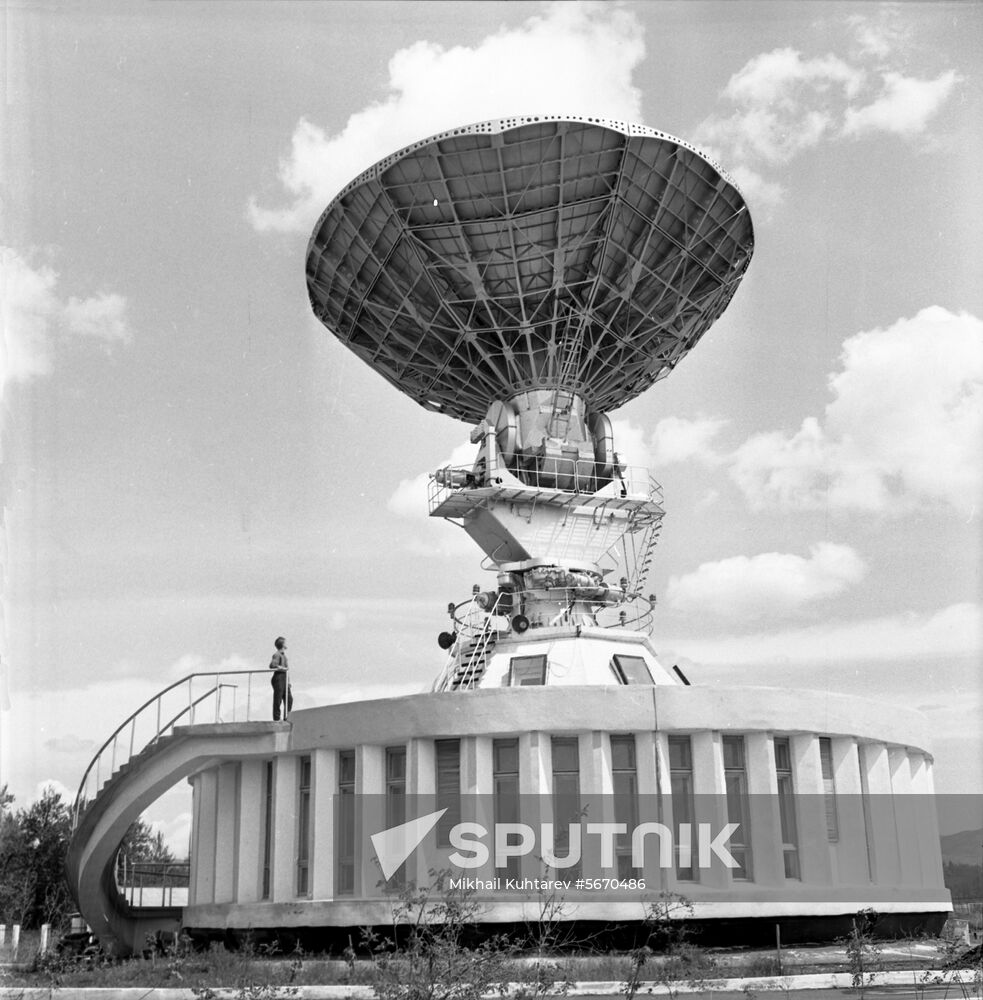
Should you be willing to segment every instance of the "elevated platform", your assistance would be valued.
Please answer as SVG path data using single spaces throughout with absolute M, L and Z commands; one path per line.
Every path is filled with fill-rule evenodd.
M 743 874 L 716 863 L 687 874 L 660 848 L 629 873 L 645 887 L 598 893 L 571 880 L 562 893 L 564 921 L 582 925 L 641 920 L 646 902 L 666 892 L 685 895 L 701 923 L 752 929 L 769 920 L 789 927 L 838 926 L 858 909 L 873 907 L 903 927 L 935 927 L 952 908 L 942 880 L 926 721 L 920 714 L 823 692 L 684 686 L 656 675 L 654 683 L 511 686 L 415 695 L 295 711 L 289 723 L 223 721 L 175 727 L 121 766 L 81 810 L 66 866 L 82 912 L 99 937 L 120 955 L 142 946 L 146 933 L 180 926 L 205 937 L 258 931 L 304 938 L 305 947 L 326 947 L 342 929 L 389 923 L 399 890 L 380 876 L 377 834 L 408 819 L 453 807 L 459 816 L 494 816 L 505 776 L 521 820 L 535 826 L 556 807 L 556 774 L 574 777 L 577 801 L 588 822 L 617 818 L 628 794 L 637 821 L 673 824 L 674 810 L 695 808 L 694 817 L 722 821 L 733 807 L 732 782 L 739 772 L 746 801 Z M 127 828 L 155 798 L 182 778 L 190 778 L 194 800 L 193 853 L 188 905 L 181 910 L 136 910 L 120 896 L 113 878 L 113 856 Z M 479 887 L 481 922 L 492 927 L 537 919 L 543 894 L 499 883 L 492 892 Z M 403 861 L 400 878 L 427 884 L 429 870 L 453 867 L 451 846 L 440 846 L 433 831 Z M 574 875 L 611 874 L 593 848 L 585 850 Z M 543 859 L 530 853 L 516 861 L 515 877 L 542 876 Z M 440 775 L 451 749 L 457 778 L 450 790 Z M 797 815 L 792 835 L 778 823 L 786 806 Z M 795 782 L 795 797 L 781 799 L 779 780 Z M 490 862 L 475 876 L 499 877 Z M 794 877 L 789 877 L 789 850 L 795 857 Z

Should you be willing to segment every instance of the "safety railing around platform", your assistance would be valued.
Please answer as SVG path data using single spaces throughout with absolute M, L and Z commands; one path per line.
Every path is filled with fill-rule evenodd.
M 119 853 L 116 862 L 116 882 L 118 891 L 131 907 L 175 907 L 187 905 L 190 876 L 190 862 L 169 862 L 131 861 L 124 851 Z
M 455 634 L 468 641 L 485 631 L 488 619 L 498 620 L 498 631 L 509 631 L 512 614 L 534 603 L 547 603 L 553 606 L 549 613 L 536 615 L 526 627 L 538 628 L 543 627 L 555 628 L 583 626 L 606 628 L 626 628 L 636 631 L 649 631 L 656 599 L 653 594 L 627 593 L 618 587 L 599 584 L 592 587 L 553 586 L 527 589 L 516 589 L 498 595 L 493 608 L 484 593 L 448 608 Z
M 73 828 L 87 804 L 95 797 L 102 785 L 138 754 L 178 726 L 209 723 L 253 721 L 270 717 L 271 704 L 270 669 L 262 670 L 201 672 L 191 674 L 173 683 L 148 700 L 122 722 L 93 756 L 80 782 L 73 809 Z
M 433 513 L 450 495 L 482 488 L 546 495 L 569 496 L 568 502 L 594 496 L 598 501 L 662 503 L 662 487 L 645 467 L 617 466 L 605 473 L 592 461 L 541 458 L 535 467 L 508 469 L 509 476 L 487 475 L 471 466 L 447 466 L 432 473 L 428 488 L 429 509 Z
M 637 594 L 599 584 L 594 587 L 551 587 L 493 593 L 476 593 L 468 600 L 447 606 L 454 632 L 446 634 L 447 659 L 441 673 L 432 685 L 434 691 L 449 690 L 458 671 L 469 674 L 469 662 L 483 658 L 498 635 L 511 632 L 513 615 L 521 608 L 527 609 L 531 602 L 548 602 L 554 606 L 551 613 L 524 620 L 522 634 L 534 639 L 538 628 L 567 629 L 574 635 L 583 627 L 622 629 L 651 633 L 656 596 Z

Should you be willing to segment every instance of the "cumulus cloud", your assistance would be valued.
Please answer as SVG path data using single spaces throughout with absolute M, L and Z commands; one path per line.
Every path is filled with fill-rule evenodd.
M 697 128 L 693 138 L 729 168 L 748 197 L 770 206 L 782 200 L 781 184 L 767 175 L 802 153 L 824 142 L 857 139 L 872 133 L 889 133 L 909 140 L 924 132 L 952 93 L 961 78 L 951 69 L 926 78 L 902 72 L 907 50 L 907 32 L 893 12 L 868 17 L 856 15 L 847 20 L 851 36 L 849 59 L 830 53 L 812 56 L 787 46 L 756 55 L 731 77 L 720 96 L 725 108 L 707 117 Z
M 224 658 L 217 662 L 209 660 L 197 653 L 188 653 L 178 658 L 164 673 L 163 677 L 168 680 L 179 680 L 192 674 L 208 674 L 216 672 L 239 671 L 245 671 L 256 669 L 255 663 L 237 654 L 233 654 Z
M 861 88 L 865 76 L 861 70 L 832 55 L 806 59 L 796 49 L 782 48 L 754 57 L 730 79 L 721 97 L 734 106 L 731 114 L 708 117 L 696 131 L 697 140 L 716 149 L 726 150 L 726 156 L 745 164 L 760 161 L 772 166 L 786 163 L 803 150 L 815 145 L 837 126 L 832 103 L 849 101 Z
M 71 331 L 82 336 L 90 337 L 109 342 L 126 342 L 131 338 L 125 320 L 125 300 L 118 294 L 104 292 L 85 299 L 71 297 L 65 305 L 63 312 L 64 320 Z
M 702 564 L 694 571 L 681 577 L 670 577 L 667 590 L 667 602 L 674 610 L 712 614 L 730 620 L 744 620 L 768 614 L 793 610 L 803 605 L 839 594 L 862 579 L 866 572 L 866 564 L 850 546 L 824 542 L 813 546 L 808 558 L 786 553 L 770 552 L 751 557 L 739 556 Z
M 641 467 L 646 468 L 652 466 L 652 441 L 646 437 L 645 429 L 624 418 L 613 418 L 611 424 L 615 450 L 621 461 L 631 467 Z
M 286 207 L 266 208 L 253 199 L 248 216 L 257 230 L 308 231 L 322 210 L 345 184 L 382 157 L 430 134 L 471 122 L 518 114 L 580 114 L 638 121 L 641 116 L 641 93 L 631 82 L 632 73 L 644 57 L 643 31 L 635 15 L 619 6 L 597 3 L 554 3 L 516 28 L 503 29 L 473 46 L 446 47 L 423 40 L 398 51 L 389 62 L 385 98 L 353 114 L 339 133 L 332 134 L 305 118 L 295 128 L 289 152 L 280 162 L 278 176 L 291 201 Z
M 882 75 L 881 95 L 864 107 L 846 109 L 843 125 L 843 135 L 857 136 L 876 131 L 890 132 L 907 137 L 920 133 L 950 95 L 959 78 L 955 72 L 950 70 L 933 79 L 921 79 L 905 76 L 897 72 L 887 72 Z
M 671 464 L 696 461 L 709 466 L 714 466 L 725 460 L 725 454 L 717 449 L 715 442 L 721 430 L 727 425 L 727 421 L 719 418 L 700 416 L 692 419 L 674 416 L 661 419 L 650 432 L 624 418 L 612 419 L 612 430 L 617 454 L 628 466 L 655 469 Z
M 191 813 L 185 811 L 169 819 L 152 819 L 148 821 L 153 832 L 161 834 L 165 844 L 170 850 L 176 859 L 180 860 L 189 857 L 192 817 Z
M 399 516 L 407 518 L 426 518 L 428 514 L 428 499 L 432 481 L 430 472 L 422 472 L 411 479 L 402 479 L 387 502 L 388 509 Z M 449 458 L 434 467 L 443 468 L 447 466 L 470 468 L 474 463 L 478 450 L 478 446 L 469 442 L 465 442 L 455 448 Z
M 53 792 L 67 803 L 73 803 L 75 798 L 75 792 L 58 780 L 53 778 L 48 778 L 38 783 L 36 787 L 34 796 L 32 801 L 40 800 L 48 792 Z
M 56 340 L 60 338 L 82 338 L 108 345 L 129 342 L 130 333 L 126 320 L 126 300 L 118 294 L 104 291 L 83 299 L 72 295 L 65 301 L 58 293 L 59 275 L 48 265 L 33 265 L 16 251 L 2 246 L 0 253 L 2 264 L 2 289 L 0 293 L 0 324 L 2 331 L 0 342 L 0 389 L 12 382 L 21 382 L 50 373 Z
M 715 447 L 715 440 L 719 433 L 726 425 L 727 421 L 715 418 L 701 417 L 692 420 L 678 417 L 668 417 L 659 421 L 653 431 L 651 453 L 653 465 L 657 467 L 670 464 L 696 460 L 708 465 L 715 465 L 721 461 L 722 457 Z
M 430 472 L 425 471 L 412 478 L 401 480 L 387 502 L 387 508 L 400 517 L 416 521 L 417 525 L 412 533 L 404 537 L 403 547 L 409 555 L 424 558 L 450 558 L 465 555 L 474 556 L 477 551 L 476 545 L 464 531 L 456 529 L 442 520 L 429 517 L 429 492 L 433 485 Z M 463 442 L 454 449 L 449 458 L 435 465 L 435 469 L 448 466 L 470 468 L 474 463 L 479 447 L 469 442 Z
M 885 328 L 862 332 L 844 341 L 841 370 L 829 377 L 832 398 L 822 418 L 808 417 L 793 435 L 779 430 L 753 436 L 733 453 L 732 476 L 755 509 L 856 509 L 872 511 L 904 511 L 919 503 L 944 503 L 968 514 L 980 500 L 983 475 L 983 321 L 963 312 L 956 314 L 935 305 Z
M 856 511 L 899 514 L 921 505 L 944 505 L 969 516 L 983 494 L 983 321 L 967 313 L 931 306 L 888 326 L 858 333 L 844 340 L 839 369 L 828 376 L 831 400 L 820 415 L 807 415 L 796 430 L 772 430 L 755 434 L 735 448 L 720 441 L 728 421 L 712 416 L 666 417 L 650 431 L 623 418 L 611 421 L 617 453 L 629 465 L 657 470 L 670 464 L 698 462 L 710 468 L 725 467 L 753 509 Z M 400 481 L 387 506 L 402 517 L 424 518 L 427 510 L 428 473 Z M 470 466 L 477 449 L 463 443 L 444 464 Z
M 908 613 L 849 621 L 826 622 L 808 627 L 692 639 L 664 638 L 663 647 L 698 663 L 726 666 L 780 662 L 789 664 L 827 662 L 894 661 L 961 656 L 976 656 L 983 651 L 983 632 L 980 606 L 965 601 L 928 614 Z
M 854 50 L 859 57 L 868 56 L 880 60 L 907 55 L 913 39 L 913 31 L 910 23 L 905 20 L 898 5 L 882 4 L 867 9 L 863 14 L 854 14 L 847 17 L 847 22 L 851 30 Z

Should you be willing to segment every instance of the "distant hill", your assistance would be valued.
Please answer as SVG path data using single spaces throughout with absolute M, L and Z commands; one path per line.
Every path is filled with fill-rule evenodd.
M 976 829 L 943 836 L 940 837 L 942 857 L 945 863 L 979 866 L 983 865 L 983 829 Z

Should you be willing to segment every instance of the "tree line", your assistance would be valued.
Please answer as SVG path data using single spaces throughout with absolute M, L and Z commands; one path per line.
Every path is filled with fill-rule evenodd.
M 40 798 L 26 808 L 14 809 L 14 798 L 5 784 L 0 790 L 0 923 L 19 924 L 26 929 L 39 927 L 46 923 L 61 928 L 76 907 L 65 877 L 64 864 L 71 835 L 71 807 L 53 787 L 46 787 Z M 129 828 L 119 850 L 131 862 L 172 863 L 176 860 L 160 834 L 140 819 Z

